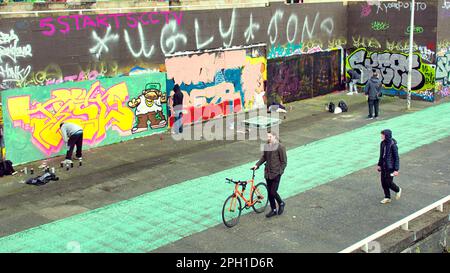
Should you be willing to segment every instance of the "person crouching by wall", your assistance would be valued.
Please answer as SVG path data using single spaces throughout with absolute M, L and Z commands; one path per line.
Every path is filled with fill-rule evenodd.
M 61 122 L 60 127 L 61 131 L 64 142 L 67 143 L 68 149 L 65 160 L 60 163 L 67 164 L 72 163 L 72 156 L 75 145 L 76 147 L 76 159 L 81 161 L 82 157 L 83 131 L 81 127 L 75 124 L 66 122 Z

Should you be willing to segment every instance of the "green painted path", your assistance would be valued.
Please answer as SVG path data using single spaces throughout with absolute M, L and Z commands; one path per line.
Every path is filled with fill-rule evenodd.
M 232 192 L 232 185 L 224 183 L 224 177 L 232 177 L 238 179 L 247 179 L 250 174 L 249 168 L 257 161 L 253 162 L 171 186 L 101 208 L 27 230 L 0 239 L 0 252 L 69 252 L 73 250 L 73 246 L 79 243 L 81 252 L 147 252 L 222 223 L 221 218 L 221 211 L 224 199 Z M 376 122 L 342 134 L 317 141 L 288 151 L 288 164 L 280 191 L 281 196 L 290 197 L 375 164 L 377 160 L 381 129 L 389 128 L 393 130 L 394 138 L 398 141 L 400 153 L 406 153 L 421 146 L 437 141 L 450 135 L 450 103 L 445 103 L 415 113 L 404 115 L 388 120 Z M 257 179 L 262 179 L 262 171 L 259 171 Z

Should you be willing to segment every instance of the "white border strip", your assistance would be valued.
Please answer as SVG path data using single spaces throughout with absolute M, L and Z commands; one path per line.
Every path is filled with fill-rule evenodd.
M 400 227 L 404 230 L 408 230 L 409 226 L 409 222 L 418 217 L 434 209 L 439 210 L 437 211 L 443 212 L 443 206 L 445 203 L 450 201 L 450 195 L 446 196 L 448 197 L 443 198 L 424 208 L 385 228 L 366 238 L 343 250 L 338 253 L 350 253 L 360 248 L 367 253 L 369 250 L 369 243 L 382 236 L 399 227 Z

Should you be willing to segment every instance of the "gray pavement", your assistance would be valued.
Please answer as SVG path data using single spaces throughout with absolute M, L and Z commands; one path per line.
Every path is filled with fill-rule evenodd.
M 255 160 L 259 157 L 259 143 L 254 141 L 188 141 L 174 142 L 167 133 L 85 151 L 83 167 L 66 172 L 58 169 L 61 180 L 41 187 L 35 187 L 19 183 L 26 176 L 7 177 L 0 179 L 0 236 L 5 236 L 33 227 L 107 205 L 188 180 Z M 324 251 L 322 242 L 329 244 L 329 251 L 335 251 L 351 239 L 365 236 L 367 232 L 382 227 L 394 217 L 403 215 L 445 192 L 449 180 L 429 185 L 422 182 L 424 165 L 402 175 L 402 180 L 407 177 L 416 178 L 417 189 L 429 188 L 418 201 L 405 195 L 402 207 L 388 211 L 394 216 L 379 217 L 381 208 L 377 204 L 381 195 L 376 174 L 365 170 L 307 192 L 288 200 L 289 206 L 285 218 L 273 219 L 268 226 L 260 216 L 249 215 L 242 218 L 240 227 L 217 234 L 212 231 L 224 228 L 220 226 L 204 232 L 210 237 L 204 238 L 203 246 L 196 249 L 195 238 L 201 234 L 193 235 L 156 251 L 258 251 L 260 245 L 272 252 Z M 282 138 L 288 149 L 360 127 L 372 122 L 365 119 L 367 108 L 364 95 L 350 96 L 341 93 L 293 103 L 287 118 L 280 127 Z M 256 239 L 254 248 L 233 250 L 221 243 L 232 234 L 244 242 L 246 232 L 254 231 L 255 224 L 263 230 L 248 236 Z M 383 119 L 394 117 L 405 113 L 406 101 L 396 98 L 384 98 L 381 106 Z M 440 161 L 432 166 L 442 166 L 441 173 L 448 174 L 448 162 L 443 154 L 436 153 L 443 150 L 448 154 L 449 142 L 447 138 L 442 144 L 447 150 L 438 147 L 429 151 L 429 158 L 421 163 Z M 374 203 L 373 213 L 376 224 L 372 226 L 366 221 L 358 221 L 359 217 L 368 217 L 367 213 L 356 210 L 343 210 L 349 203 L 356 205 L 366 202 Z M 324 103 L 332 100 L 336 102 L 344 98 L 349 104 L 350 112 L 335 116 L 324 111 Z M 413 101 L 413 112 L 433 104 Z M 350 183 L 361 177 L 360 172 L 370 180 Z M 57 167 L 60 158 L 47 161 Z M 278 232 L 271 225 L 277 225 L 278 221 L 281 228 Z M 411 195 L 416 191 L 414 187 L 407 190 Z M 37 167 L 41 161 L 26 165 Z M 441 143 L 436 143 L 421 148 L 433 147 Z M 401 159 L 407 160 L 415 151 Z M 281 240 L 266 240 L 274 236 Z M 436 177 L 439 172 L 433 174 L 430 170 L 429 175 Z M 420 164 L 412 159 L 411 164 Z M 410 175 L 417 171 L 417 176 Z M 345 229 L 353 232 L 344 233 Z

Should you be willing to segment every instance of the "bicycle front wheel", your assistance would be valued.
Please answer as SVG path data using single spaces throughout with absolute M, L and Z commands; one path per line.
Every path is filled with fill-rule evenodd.
M 268 202 L 268 192 L 267 187 L 265 183 L 261 182 L 262 183 L 257 184 L 251 195 L 251 202 L 254 203 L 252 207 L 253 209 L 256 213 L 260 213 L 264 212 L 267 206 Z
M 223 222 L 226 226 L 230 228 L 238 224 L 241 213 L 242 207 L 240 199 L 235 195 L 234 194 L 230 196 L 229 196 L 224 203 L 222 212 L 222 216 Z

